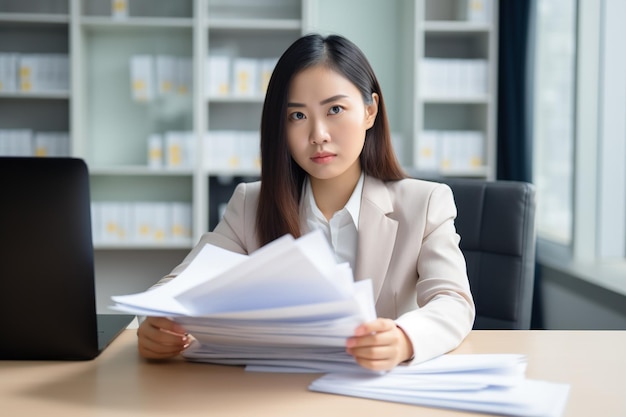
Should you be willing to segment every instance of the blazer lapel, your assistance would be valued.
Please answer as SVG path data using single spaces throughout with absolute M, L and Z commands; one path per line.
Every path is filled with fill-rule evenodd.
M 374 295 L 374 299 L 377 300 L 382 288 L 389 265 L 394 247 L 398 225 L 397 221 L 392 219 L 387 216 L 393 209 L 388 189 L 383 182 L 365 175 L 359 219 L 357 258 L 355 276 L 356 280 L 372 279 Z

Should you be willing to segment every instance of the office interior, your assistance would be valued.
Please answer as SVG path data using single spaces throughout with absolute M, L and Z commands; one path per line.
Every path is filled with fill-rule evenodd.
M 109 314 L 110 296 L 145 291 L 180 262 L 203 231 L 213 228 L 235 182 L 259 178 L 253 155 L 241 156 L 237 166 L 228 165 L 229 158 L 183 153 L 183 161 L 152 161 L 149 156 L 163 151 L 163 140 L 185 143 L 183 132 L 202 136 L 207 131 L 236 134 L 246 150 L 256 138 L 242 138 L 257 128 L 262 102 L 261 93 L 220 96 L 204 75 L 210 65 L 208 57 L 226 57 L 261 74 L 264 62 L 274 60 L 295 37 L 310 32 L 343 34 L 363 49 L 379 78 L 384 93 L 398 157 L 411 176 L 435 180 L 456 177 L 484 180 L 512 180 L 532 182 L 537 188 L 537 256 L 532 328 L 542 329 L 626 329 L 626 116 L 626 59 L 619 46 L 625 34 L 626 3 L 621 0 L 527 0 L 520 1 L 420 0 L 184 0 L 173 2 L 166 0 L 0 0 L 0 63 L 45 55 L 60 55 L 68 75 L 60 91 L 18 81 L 9 87 L 6 67 L 0 66 L 0 132 L 29 130 L 50 157 L 57 151 L 45 147 L 46 133 L 66 132 L 65 154 L 86 159 L 92 174 L 92 199 L 97 203 L 184 203 L 188 231 L 182 239 L 163 242 L 95 241 L 97 312 Z M 433 160 L 419 153 L 432 139 L 427 133 L 443 136 L 456 132 L 480 132 L 478 151 L 479 163 Z M 178 67 L 178 91 L 145 90 L 141 83 L 134 83 L 133 68 L 141 73 L 145 61 Z M 454 77 L 435 88 L 434 65 L 443 63 L 443 73 L 463 73 L 470 63 L 478 65 L 479 91 L 470 90 Z M 162 135 L 160 143 L 151 148 L 154 134 Z M 246 19 L 256 19 L 257 27 L 246 27 Z M 166 163 L 188 164 L 171 168 Z

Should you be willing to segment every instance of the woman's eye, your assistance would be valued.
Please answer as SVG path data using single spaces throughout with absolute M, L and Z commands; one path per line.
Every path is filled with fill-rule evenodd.
M 332 106 L 329 110 L 329 114 L 337 114 L 342 112 L 342 107 L 337 105 L 338 106 Z
M 301 112 L 295 112 L 290 115 L 290 119 L 295 120 L 301 120 L 305 118 L 305 115 Z

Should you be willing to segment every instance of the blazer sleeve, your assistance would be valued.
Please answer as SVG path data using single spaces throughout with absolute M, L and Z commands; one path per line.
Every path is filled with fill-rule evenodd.
M 414 356 L 410 363 L 417 363 L 436 357 L 457 347 L 471 330 L 475 315 L 475 308 L 468 281 L 465 259 L 459 247 L 460 238 L 453 223 L 457 213 L 451 189 L 446 184 L 440 184 L 433 189 L 428 202 L 424 234 L 416 265 L 418 277 L 416 288 L 418 308 L 403 314 L 395 320 L 397 324 L 407 335 L 413 344 Z

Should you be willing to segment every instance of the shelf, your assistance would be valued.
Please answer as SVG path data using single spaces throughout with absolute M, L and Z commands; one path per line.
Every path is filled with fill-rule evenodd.
M 482 167 L 470 170 L 459 170 L 443 169 L 434 171 L 432 170 L 422 170 L 412 167 L 404 167 L 404 169 L 410 177 L 435 181 L 439 181 L 448 178 L 483 178 L 487 176 L 489 171 L 489 167 Z
M 427 104 L 484 104 L 488 104 L 492 101 L 490 96 L 485 95 L 483 96 L 467 97 L 459 96 L 455 97 L 437 96 L 430 96 L 420 97 L 420 100 Z
M 51 14 L 29 13 L 0 13 L 0 23 L 25 23 L 42 24 L 63 25 L 67 25 L 69 22 L 69 16 L 66 14 Z
M 155 243 L 133 243 L 121 244 L 117 243 L 113 244 L 101 243 L 94 243 L 94 249 L 97 250 L 165 250 L 186 249 L 190 249 L 193 247 L 193 243 L 190 239 L 188 242 L 177 242 Z
M 260 170 L 217 170 L 207 169 L 204 174 L 208 176 L 219 177 L 226 177 L 224 178 L 233 177 L 260 177 Z
M 208 97 L 207 100 L 210 103 L 230 103 L 234 104 L 241 103 L 263 103 L 266 96 L 258 95 L 256 96 L 218 96 Z
M 46 92 L 30 93 L 18 92 L 14 93 L 0 92 L 0 98 L 21 99 L 27 100 L 30 99 L 39 99 L 62 100 L 66 100 L 70 98 L 70 92 Z
M 435 33 L 453 33 L 462 34 L 488 32 L 492 30 L 492 26 L 488 23 L 478 22 L 456 21 L 434 21 L 425 21 L 423 27 L 424 32 Z
M 141 176 L 152 177 L 175 176 L 191 176 L 194 172 L 190 169 L 168 169 L 166 168 L 156 169 L 145 166 L 116 166 L 102 167 L 96 166 L 89 169 L 91 175 L 106 176 Z
M 135 17 L 124 19 L 114 19 L 110 17 L 100 17 L 82 16 L 79 23 L 85 28 L 100 29 L 111 29 L 113 30 L 121 28 L 137 29 L 146 28 L 157 28 L 161 29 L 172 28 L 187 28 L 191 29 L 193 26 L 193 20 L 190 18 L 173 18 L 151 17 Z
M 260 30 L 283 31 L 301 30 L 302 26 L 300 19 L 262 19 L 234 18 L 230 19 L 222 18 L 209 18 L 207 25 L 208 29 L 212 31 L 217 30 L 223 30 L 252 31 Z

